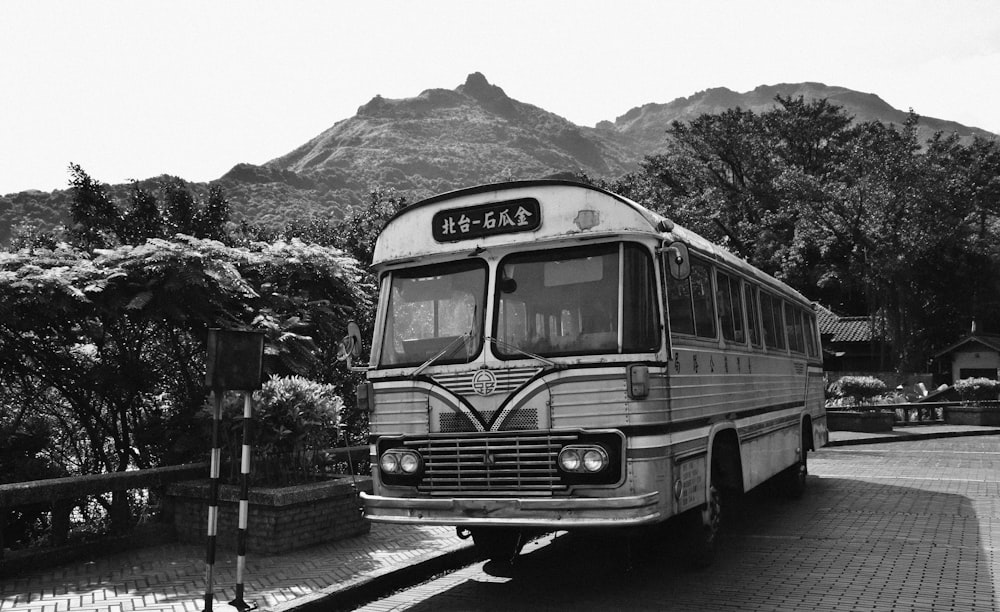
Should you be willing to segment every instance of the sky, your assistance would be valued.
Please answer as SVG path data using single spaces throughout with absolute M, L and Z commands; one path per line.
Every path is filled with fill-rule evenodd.
M 354 113 L 373 97 L 408 98 L 430 88 L 455 89 L 471 72 L 480 72 L 514 99 L 543 108 L 584 127 L 615 118 L 644 103 L 664 103 L 718 86 L 744 93 L 760 85 L 812 81 L 876 94 L 895 107 L 1000 133 L 1000 11 L 995 0 L 600 0 L 328 0 L 234 1 L 200 0 L 0 0 L 0 195 L 36 188 L 45 191 L 68 187 L 70 162 L 78 164 L 93 178 L 110 184 L 168 174 L 192 181 L 215 180 L 241 161 L 258 165 L 285 154 Z

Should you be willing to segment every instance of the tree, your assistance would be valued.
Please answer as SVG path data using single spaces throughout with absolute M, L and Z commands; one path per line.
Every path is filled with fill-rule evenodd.
M 367 297 L 358 283 L 361 274 L 355 261 L 338 250 L 297 241 L 229 247 L 215 241 L 182 236 L 176 240 L 150 239 L 141 245 L 84 251 L 63 243 L 55 249 L 27 249 L 0 255 L 0 386 L 18 393 L 14 404 L 49 419 L 60 442 L 45 451 L 54 464 L 65 465 L 71 473 L 100 473 L 189 461 L 194 453 L 207 447 L 194 429 L 194 416 L 208 395 L 203 382 L 206 329 L 212 327 L 263 329 L 268 335 L 266 369 L 269 373 L 308 373 L 334 357 L 314 349 L 344 335 L 347 320 L 355 310 L 367 308 Z M 127 510 L 117 509 L 118 524 Z
M 123 228 L 122 214 L 109 196 L 105 187 L 94 180 L 77 164 L 70 164 L 71 178 L 70 184 L 73 195 L 70 211 L 71 218 L 70 237 L 75 243 L 87 248 L 98 248 L 108 246 L 114 242 L 114 238 Z
M 203 207 L 194 214 L 194 229 L 193 236 L 223 241 L 228 235 L 226 225 L 231 215 L 231 208 L 221 188 L 217 186 L 210 187 L 208 198 Z
M 197 206 L 193 196 L 180 180 L 170 180 L 163 185 L 164 215 L 167 230 L 169 235 L 182 234 L 199 237 L 196 230 L 196 220 Z
M 159 208 L 156 197 L 148 191 L 140 187 L 137 181 L 133 181 L 129 208 L 121 215 L 122 219 L 121 227 L 117 232 L 120 241 L 125 244 L 137 244 L 148 238 L 158 238 L 164 236 L 164 220 Z
M 179 178 L 167 177 L 159 182 L 158 189 L 152 190 L 137 181 L 131 182 L 128 200 L 123 207 L 114 202 L 107 187 L 94 180 L 79 166 L 74 164 L 71 168 L 72 174 L 71 184 L 73 193 L 71 208 L 72 225 L 67 236 L 69 242 L 83 248 L 102 248 L 125 244 L 139 244 L 150 238 L 165 238 L 178 234 L 223 241 L 231 241 L 228 225 L 230 218 L 231 208 L 222 189 L 217 186 L 210 187 L 204 202 L 199 202 L 187 184 Z
M 998 282 L 997 216 L 1000 205 L 1000 159 L 996 141 L 977 140 L 966 148 L 953 136 L 938 135 L 925 144 L 917 141 L 918 116 L 912 113 L 900 127 L 879 122 L 856 123 L 830 102 L 778 97 L 776 108 L 758 115 L 738 108 L 669 126 L 667 152 L 646 158 L 640 171 L 604 185 L 643 203 L 729 249 L 811 297 L 848 313 L 868 314 L 876 326 L 889 332 L 890 351 L 884 355 L 884 365 L 910 371 L 923 369 L 927 356 L 951 341 L 974 318 L 997 326 Z
M 335 221 L 315 218 L 305 222 L 287 224 L 283 233 L 286 238 L 295 238 L 323 245 L 332 245 L 345 251 L 364 264 L 370 264 L 377 236 L 388 220 L 406 205 L 406 198 L 395 191 L 376 187 L 369 192 L 368 206 L 351 208 L 343 220 Z M 356 384 L 362 380 L 361 376 L 347 372 L 332 358 L 321 364 L 322 370 L 315 373 L 317 379 L 333 383 L 348 405 L 352 407 Z M 355 432 L 355 442 L 364 439 L 356 433 L 367 431 L 367 413 L 347 409 L 344 416 L 348 432 Z M 366 306 L 355 311 L 353 317 L 363 331 L 363 337 L 370 337 L 374 322 L 374 310 Z M 328 356 L 336 354 L 341 335 L 328 334 L 318 341 L 320 351 Z M 365 271 L 358 282 L 367 294 L 374 296 L 377 292 L 376 277 L 369 271 Z M 257 228 L 246 233 L 259 235 L 263 233 Z

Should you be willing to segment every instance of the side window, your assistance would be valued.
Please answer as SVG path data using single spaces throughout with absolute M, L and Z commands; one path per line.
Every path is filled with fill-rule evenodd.
M 785 332 L 782 317 L 782 301 L 779 299 L 765 292 L 760 292 L 761 307 L 764 332 L 764 339 L 768 349 L 784 350 L 786 346 L 785 341 Z
M 752 345 L 756 347 L 761 347 L 760 315 L 759 308 L 757 299 L 759 291 L 756 287 L 748 283 L 744 284 L 744 294 L 748 319 L 748 325 L 749 337 Z
M 694 307 L 695 333 L 699 337 L 713 338 L 717 336 L 715 327 L 716 321 L 710 270 L 709 265 L 700 262 L 692 264 L 690 277 L 692 300 Z
M 722 336 L 727 341 L 742 344 L 746 342 L 742 304 L 741 300 L 739 280 L 723 272 L 717 271 L 716 275 L 717 287 L 717 304 L 719 311 L 719 317 Z
M 797 345 L 798 343 L 798 350 L 804 354 L 806 351 L 806 334 L 805 329 L 806 314 L 802 309 L 796 308 L 795 330 Z
M 788 302 L 784 302 L 784 308 L 787 336 L 790 350 L 801 353 L 805 352 L 803 328 L 802 318 L 803 314 L 799 308 Z
M 805 326 L 805 337 L 808 355 L 811 357 L 818 357 L 818 346 L 816 340 L 816 319 L 814 315 L 810 314 L 804 314 Z
M 667 278 L 667 287 L 671 329 L 672 333 L 690 334 L 713 339 L 716 335 L 715 326 L 715 314 L 710 267 L 705 263 L 692 258 L 690 275 L 686 280 L 679 281 L 671 277 Z

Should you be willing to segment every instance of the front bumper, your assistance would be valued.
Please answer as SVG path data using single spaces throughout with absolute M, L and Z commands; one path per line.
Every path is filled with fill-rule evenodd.
M 660 495 L 655 492 L 628 497 L 590 498 L 454 498 L 438 499 L 385 497 L 361 492 L 365 507 L 365 518 L 378 522 L 433 525 L 542 527 L 556 529 L 635 526 L 659 522 L 665 518 L 659 503 Z

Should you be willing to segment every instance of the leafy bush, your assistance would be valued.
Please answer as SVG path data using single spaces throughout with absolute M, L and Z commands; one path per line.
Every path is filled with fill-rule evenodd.
M 849 398 L 852 405 L 861 405 L 872 402 L 873 398 L 886 394 L 887 389 L 886 384 L 880 379 L 870 376 L 844 376 L 833 383 L 830 388 L 830 392 L 837 398 Z
M 335 386 L 292 375 L 271 377 L 254 396 L 251 437 L 252 457 L 251 475 L 257 484 L 285 484 L 321 477 L 325 460 L 325 451 L 337 445 L 343 401 L 335 392 Z M 223 431 L 223 447 L 229 450 L 231 459 L 229 475 L 231 482 L 236 480 L 241 459 L 244 400 L 242 394 L 228 393 L 224 399 L 223 418 L 230 426 Z M 205 414 L 210 417 L 212 408 L 206 407 Z
M 1000 395 L 1000 381 L 993 380 L 985 378 L 968 378 L 957 381 L 953 386 L 963 401 L 970 402 L 997 400 Z

